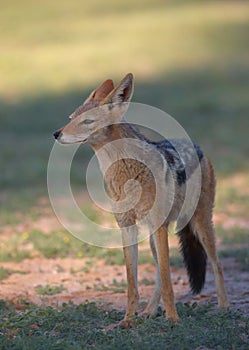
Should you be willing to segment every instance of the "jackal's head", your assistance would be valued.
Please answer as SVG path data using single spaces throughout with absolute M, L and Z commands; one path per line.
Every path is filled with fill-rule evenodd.
M 133 93 L 133 75 L 129 72 L 121 81 L 115 89 L 112 80 L 106 80 L 95 90 L 94 90 L 81 106 L 76 109 L 70 116 L 71 121 L 65 126 L 55 132 L 54 131 L 54 136 L 57 141 L 63 144 L 85 143 L 96 144 L 105 140 L 108 126 L 115 124 L 120 122 L 127 109 Z

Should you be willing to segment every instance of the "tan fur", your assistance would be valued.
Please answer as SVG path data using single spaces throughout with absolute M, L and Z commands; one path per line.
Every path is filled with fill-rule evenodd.
M 202 184 L 201 193 L 198 205 L 196 209 L 195 213 L 190 222 L 192 226 L 194 231 L 198 232 L 198 237 L 203 246 L 204 247 L 208 257 L 210 259 L 214 274 L 218 298 L 219 307 L 223 308 L 229 306 L 227 299 L 224 283 L 224 280 L 222 267 L 217 256 L 215 244 L 215 236 L 214 229 L 212 221 L 212 212 L 214 203 L 215 191 L 215 184 L 216 184 L 214 172 L 211 162 L 206 158 L 201 161 L 202 179 Z
M 108 144 L 124 139 L 137 140 L 136 132 L 127 124 L 119 123 L 128 106 L 133 90 L 133 76 L 129 73 L 115 89 L 111 80 L 106 81 L 90 95 L 83 105 L 78 108 L 71 116 L 72 121 L 68 125 L 61 129 L 58 141 L 64 143 L 86 142 L 91 144 L 97 155 L 102 170 L 105 175 L 105 181 L 111 198 L 118 204 L 130 196 L 130 204 L 135 203 L 130 209 L 123 213 L 115 214 L 122 233 L 127 274 L 128 288 L 128 301 L 126 314 L 124 320 L 120 322 L 121 327 L 127 328 L 134 326 L 134 317 L 139 297 L 137 285 L 137 256 L 138 252 L 137 229 L 136 224 L 138 220 L 142 220 L 152 209 L 156 196 L 156 184 L 152 173 L 140 160 L 126 158 L 126 152 L 128 145 L 117 143 L 113 151 L 108 148 Z M 155 259 L 157 271 L 156 286 L 151 298 L 142 315 L 146 317 L 154 316 L 162 294 L 167 317 L 171 318 L 174 322 L 178 322 L 178 316 L 175 308 L 173 290 L 170 275 L 168 238 L 168 226 L 171 220 L 175 220 L 184 199 L 185 191 L 185 186 L 176 186 L 176 192 L 172 208 L 166 221 L 154 232 L 153 228 L 157 226 L 157 215 L 163 210 L 164 196 L 158 203 L 156 208 L 148 221 L 151 231 L 150 243 L 153 255 Z M 204 157 L 201 162 L 202 180 L 201 194 L 195 213 L 190 222 L 193 231 L 198 232 L 199 239 L 205 249 L 213 267 L 219 303 L 222 308 L 228 305 L 224 285 L 222 270 L 216 254 L 213 225 L 212 224 L 212 213 L 215 191 L 215 181 L 213 169 L 208 159 Z M 173 180 L 166 172 L 167 164 L 151 145 L 138 144 L 137 148 L 156 170 L 158 174 L 158 180 L 162 187 L 162 192 L 167 193 L 167 189 Z M 129 190 L 128 182 L 135 179 L 136 183 Z M 95 120 L 87 125 L 83 125 L 86 119 Z M 136 196 L 137 191 L 141 194 L 138 203 Z M 117 154 L 123 157 L 116 159 Z

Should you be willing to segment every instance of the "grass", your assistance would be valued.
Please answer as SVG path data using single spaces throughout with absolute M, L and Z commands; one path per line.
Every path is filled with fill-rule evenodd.
M 45 233 L 40 230 L 33 230 L 21 234 L 12 235 L 10 239 L 1 244 L 2 248 L 0 255 L 0 262 L 19 261 L 31 257 L 31 253 L 37 252 L 42 256 L 50 259 L 58 257 L 63 258 L 69 257 L 76 258 L 85 258 L 104 259 L 106 265 L 124 265 L 123 249 L 105 249 L 87 244 L 80 241 L 65 230 L 53 231 L 49 232 L 49 234 Z M 154 263 L 152 255 L 149 249 L 140 249 L 139 258 L 139 264 Z M 182 259 L 178 249 L 172 248 L 171 251 L 171 264 L 177 267 L 182 266 Z M 87 261 L 86 266 L 82 271 L 88 274 L 90 266 L 95 263 L 92 261 Z M 70 273 L 74 274 L 80 272 L 72 268 Z M 31 243 L 32 249 L 30 246 Z
M 0 261 L 3 262 L 14 261 L 19 262 L 23 260 L 24 259 L 30 258 L 30 252 L 25 250 L 14 242 L 11 245 L 11 242 L 8 242 L 8 244 L 1 244 L 2 248 L 3 248 L 0 253 Z M 14 248 L 12 249 L 11 247 L 13 246 Z
M 218 179 L 217 186 L 216 207 L 217 211 L 232 217 L 235 218 L 246 217 L 249 209 L 248 195 L 247 188 L 247 184 L 249 180 L 249 176 L 247 172 L 243 173 L 236 174 L 233 178 L 222 179 Z
M 125 293 L 127 288 L 127 283 L 123 281 L 119 282 L 115 279 L 113 279 L 112 283 L 108 284 L 110 285 L 105 285 L 101 283 L 102 284 L 94 284 L 93 289 L 96 291 L 111 291 L 114 293 Z
M 0 200 L 1 209 L 0 216 L 0 227 L 18 224 L 24 221 L 28 215 L 29 220 L 35 221 L 36 220 L 43 215 L 43 209 L 48 206 L 48 200 L 46 200 L 46 204 L 42 204 L 39 200 L 44 194 L 44 189 L 36 187 L 27 189 L 20 188 L 14 191 L 5 188 L 1 191 Z
M 123 265 L 123 254 L 121 249 L 105 249 L 84 243 L 75 238 L 65 230 L 55 231 L 51 231 L 48 235 L 39 230 L 30 230 L 32 231 L 24 232 L 22 235 L 18 234 L 11 235 L 10 239 L 1 243 L 0 262 L 16 261 L 18 262 L 31 257 L 31 253 L 37 252 L 42 256 L 48 258 L 54 258 L 58 257 L 63 258 L 67 257 L 78 258 L 87 258 L 85 257 L 104 259 L 107 265 L 112 265 L 116 264 L 119 265 Z M 147 252 L 143 252 L 141 256 L 142 262 L 149 261 L 151 261 Z M 88 261 L 87 268 L 93 263 Z M 71 273 L 76 273 L 73 269 Z M 32 249 L 30 246 L 31 243 Z
M 231 257 L 235 258 L 238 263 L 239 263 L 239 267 L 241 271 L 245 271 L 249 272 L 249 252 L 248 248 L 239 248 L 241 249 L 235 248 L 229 248 L 225 250 L 223 250 L 220 252 L 220 256 L 223 257 L 228 258 L 226 257 Z
M 21 96 L 39 94 L 45 91 L 60 92 L 71 87 L 80 87 L 84 84 L 90 85 L 99 81 L 100 76 L 112 75 L 119 78 L 121 71 L 135 71 L 138 77 L 160 77 L 162 72 L 167 73 L 180 68 L 200 67 L 221 62 L 238 62 L 238 56 L 246 64 L 247 52 L 248 5 L 243 1 L 232 3 L 212 1 L 208 3 L 192 1 L 167 1 L 157 0 L 152 3 L 148 0 L 135 3 L 131 0 L 117 2 L 109 0 L 103 4 L 98 0 L 91 1 L 90 3 L 73 1 L 54 1 L 52 5 L 48 0 L 38 4 L 30 0 L 24 0 L 22 6 L 15 0 L 3 6 L 0 17 L 2 29 L 0 38 L 3 49 L 0 63 L 3 74 L 0 89 L 0 94 L 10 99 Z M 182 40 L 182 33 L 185 33 L 185 41 Z
M 71 304 L 64 304 L 60 309 L 48 307 L 37 307 L 33 305 L 22 311 L 16 311 L 13 307 L 2 302 L 0 311 L 2 317 L 0 323 L 1 328 L 0 339 L 2 349 L 29 349 L 33 348 L 40 349 L 63 349 L 67 350 L 88 349 L 137 349 L 141 346 L 145 349 L 159 349 L 167 347 L 167 349 L 191 349 L 208 348 L 225 350 L 234 349 L 248 349 L 248 340 L 249 320 L 238 313 L 228 311 L 218 312 L 210 305 L 200 307 L 178 304 L 177 308 L 181 318 L 181 324 L 174 326 L 162 316 L 149 320 L 137 319 L 137 327 L 132 330 L 122 330 L 118 328 L 110 331 L 104 330 L 111 324 L 117 323 L 124 315 L 115 311 L 106 311 L 97 307 L 95 303 L 88 303 L 78 306 Z
M 217 229 L 218 233 L 217 231 L 218 236 L 222 239 L 223 244 L 228 245 L 239 244 L 241 245 L 246 244 L 244 245 L 248 244 L 248 230 L 246 229 L 234 228 L 229 230 L 218 227 Z
M 139 283 L 140 285 L 144 285 L 148 286 L 151 285 L 155 285 L 155 281 L 153 280 L 154 281 L 150 280 L 146 279 L 148 278 L 143 278 Z
M 67 289 L 62 286 L 64 285 L 54 286 L 49 285 L 43 286 L 40 285 L 35 288 L 37 294 L 42 295 L 55 295 L 62 292 L 63 291 Z
M 9 270 L 2 267 L 0 267 L 0 280 L 6 279 L 10 274 L 10 271 Z
M 0 266 L 0 280 L 3 280 L 7 278 L 12 274 L 21 274 L 23 275 L 28 273 L 26 271 L 14 270 L 7 269 L 3 267 Z

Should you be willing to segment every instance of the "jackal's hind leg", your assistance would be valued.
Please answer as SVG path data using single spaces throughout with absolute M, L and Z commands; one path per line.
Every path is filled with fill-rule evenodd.
M 210 260 L 214 274 L 216 288 L 218 299 L 218 304 L 220 308 L 224 308 L 229 306 L 228 299 L 227 301 L 227 296 L 224 283 L 224 279 L 222 266 L 218 258 L 216 250 L 215 241 L 214 230 L 212 222 L 204 222 L 200 220 L 193 218 L 191 224 L 201 243 L 205 250 L 207 255 Z
M 174 296 L 170 273 L 169 253 L 168 238 L 168 231 L 167 226 L 163 225 L 154 233 L 155 238 L 155 242 L 158 259 L 158 264 L 160 273 L 161 281 L 161 286 L 162 284 L 161 290 L 163 301 L 166 313 L 166 317 L 170 319 L 174 322 L 178 322 L 179 319 L 177 313 L 175 306 L 174 300 Z
M 145 318 L 150 318 L 156 316 L 157 311 L 161 296 L 161 281 L 160 272 L 158 264 L 158 260 L 156 248 L 154 240 L 154 236 L 152 233 L 150 236 L 150 245 L 153 256 L 155 260 L 156 268 L 156 281 L 155 288 L 151 297 L 145 309 L 138 315 Z

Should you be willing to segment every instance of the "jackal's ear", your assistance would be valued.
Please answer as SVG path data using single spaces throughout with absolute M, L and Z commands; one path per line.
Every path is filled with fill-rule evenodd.
M 98 88 L 93 91 L 80 107 L 76 109 L 76 111 L 69 116 L 69 119 L 73 119 L 90 109 L 97 107 L 103 99 L 105 99 L 108 94 L 114 89 L 114 85 L 112 79 L 107 79 L 109 80 L 104 81 Z
M 115 103 L 130 102 L 131 99 L 133 94 L 133 75 L 130 73 L 125 76 L 114 90 L 110 92 L 108 96 L 103 100 L 102 99 L 101 104 Z
M 99 87 L 94 90 L 84 102 L 84 104 L 94 101 L 100 101 L 106 97 L 114 88 L 113 80 L 109 79 L 105 81 L 99 86 Z

